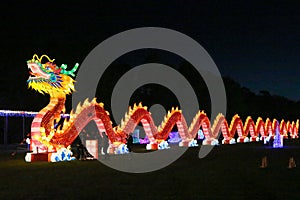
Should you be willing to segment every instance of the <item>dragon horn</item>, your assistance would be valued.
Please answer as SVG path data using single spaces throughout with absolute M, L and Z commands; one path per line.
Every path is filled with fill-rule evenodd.
M 62 64 L 60 68 L 62 69 L 61 72 L 63 74 L 70 75 L 74 77 L 75 76 L 74 71 L 75 73 L 78 68 L 79 64 L 77 62 L 74 67 L 72 67 L 74 68 L 68 71 L 66 70 L 67 66 L 66 64 Z

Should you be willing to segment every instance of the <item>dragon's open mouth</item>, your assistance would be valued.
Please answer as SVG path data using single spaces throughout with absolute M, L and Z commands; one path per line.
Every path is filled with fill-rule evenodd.
M 30 68 L 29 69 L 29 74 L 28 81 L 36 80 L 41 79 L 43 79 L 37 75 L 39 74 L 37 74 L 32 72 Z
M 32 72 L 31 68 L 28 68 L 29 72 L 29 76 L 30 74 L 29 79 L 37 78 L 36 74 L 33 72 Z

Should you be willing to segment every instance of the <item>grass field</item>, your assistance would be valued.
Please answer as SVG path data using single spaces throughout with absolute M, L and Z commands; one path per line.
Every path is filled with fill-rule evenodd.
M 34 163 L 24 163 L 24 153 L 19 153 L 13 157 L 7 152 L 1 152 L 0 157 L 0 199 L 126 199 L 274 199 L 299 199 L 300 193 L 300 168 L 287 169 L 289 156 L 294 156 L 296 163 L 300 160 L 300 144 L 299 140 L 287 141 L 285 149 L 274 149 L 264 146 L 260 143 L 254 143 L 230 145 L 222 145 L 214 148 L 208 156 L 202 159 L 198 159 L 199 148 L 191 148 L 180 158 L 169 166 L 158 171 L 140 174 L 132 174 L 117 171 L 108 167 L 97 161 L 78 161 L 55 163 L 38 162 Z M 266 169 L 260 169 L 261 158 L 266 155 L 270 166 Z

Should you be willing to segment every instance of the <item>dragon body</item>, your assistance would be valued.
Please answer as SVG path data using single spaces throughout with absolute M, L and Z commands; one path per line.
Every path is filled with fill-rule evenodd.
M 172 108 L 165 117 L 161 125 L 157 127 L 154 123 L 150 112 L 142 104 L 131 106 L 119 126 L 113 127 L 109 114 L 104 108 L 104 104 L 96 102 L 96 98 L 90 101 L 87 99 L 83 103 L 78 105 L 75 111 L 71 111 L 69 118 L 65 119 L 62 125 L 54 127 L 61 119 L 61 114 L 65 114 L 65 107 L 66 95 L 71 94 L 74 90 L 74 81 L 72 77 L 77 70 L 78 64 L 70 71 L 66 70 L 67 66 L 62 64 L 59 68 L 49 57 L 44 55 L 39 57 L 35 54 L 32 60 L 27 61 L 28 68 L 30 72 L 30 76 L 28 80 L 28 86 L 43 94 L 49 94 L 50 98 L 50 103 L 36 115 L 32 123 L 31 130 L 31 150 L 34 152 L 55 152 L 60 149 L 68 147 L 72 143 L 82 130 L 90 121 L 94 121 L 98 128 L 100 135 L 106 134 L 109 140 L 109 152 L 114 153 L 121 146 L 126 144 L 128 136 L 132 133 L 137 125 L 141 122 L 148 138 L 150 142 L 149 149 L 157 149 L 159 144 L 166 140 L 174 126 L 177 126 L 179 135 L 183 141 L 179 145 L 186 146 L 190 146 L 201 127 L 205 136 L 204 144 L 216 144 L 220 131 L 223 136 L 223 144 L 231 143 L 237 137 L 238 142 L 247 142 L 250 136 L 250 141 L 256 141 L 267 136 L 275 134 L 276 118 L 272 122 L 269 118 L 265 122 L 259 117 L 255 124 L 251 117 L 247 118 L 244 125 L 239 115 L 234 115 L 229 126 L 224 116 L 220 113 L 216 118 L 212 126 L 208 117 L 203 111 L 198 111 L 189 127 L 182 113 L 178 108 Z M 299 121 L 290 123 L 282 120 L 280 124 L 280 133 L 286 137 L 290 134 L 292 138 L 298 137 L 298 133 Z M 42 63 L 44 57 L 48 58 L 48 62 Z

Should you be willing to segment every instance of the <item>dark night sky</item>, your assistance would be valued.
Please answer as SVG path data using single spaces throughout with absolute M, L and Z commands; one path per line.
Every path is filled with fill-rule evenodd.
M 297 1 L 275 1 L 266 4 L 258 0 L 241 3 L 243 1 L 226 1 L 214 0 L 210 1 L 110 1 L 106 4 L 101 1 L 50 1 L 8 1 L 1 4 L 1 45 L 0 52 L 2 61 L 0 65 L 2 95 L 8 86 L 13 90 L 15 96 L 28 92 L 26 88 L 26 81 L 28 77 L 26 62 L 35 53 L 40 54 L 47 54 L 55 59 L 58 64 L 64 63 L 72 65 L 76 62 L 81 63 L 91 50 L 106 38 L 123 31 L 133 28 L 148 26 L 164 27 L 179 31 L 191 37 L 200 43 L 208 52 L 214 60 L 222 75 L 229 76 L 254 92 L 262 90 L 267 90 L 274 94 L 281 95 L 299 101 L 300 97 L 300 63 L 298 55 L 300 51 L 300 31 L 299 27 L 300 17 L 300 7 Z M 41 96 L 34 96 L 35 99 Z

